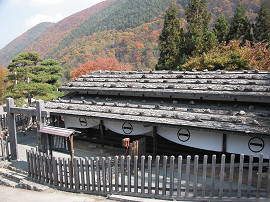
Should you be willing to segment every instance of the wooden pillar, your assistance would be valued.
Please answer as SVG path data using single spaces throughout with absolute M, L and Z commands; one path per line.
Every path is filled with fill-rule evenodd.
M 104 141 L 105 129 L 103 120 L 101 120 L 100 123 L 100 128 L 99 126 L 100 130 L 100 142 L 102 147 L 104 148 Z
M 8 126 L 9 135 L 11 150 L 11 159 L 13 160 L 17 160 L 18 158 L 17 140 L 16 127 L 15 114 L 13 113 L 11 113 L 11 107 L 14 107 L 14 100 L 11 98 L 7 98 L 6 101 L 7 110 Z
M 155 126 L 153 126 L 153 133 L 152 131 L 153 135 L 153 157 L 157 156 L 157 127 Z
M 40 100 L 37 100 L 36 103 L 36 113 L 37 129 L 39 130 L 43 128 L 45 122 L 44 119 L 41 114 L 42 110 L 44 110 L 45 106 L 44 108 L 44 101 Z M 44 143 L 42 146 L 42 142 L 47 142 L 47 137 L 42 137 L 41 133 L 38 132 L 37 135 L 37 139 L 38 147 L 39 151 L 46 152 L 47 148 L 45 148 L 46 143 L 45 145 Z
M 223 134 L 223 138 L 222 147 L 222 152 L 225 153 L 227 152 L 227 134 Z

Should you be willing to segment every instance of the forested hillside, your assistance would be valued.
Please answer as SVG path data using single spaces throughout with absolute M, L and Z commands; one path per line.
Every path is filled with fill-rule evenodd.
M 48 58 L 48 55 L 51 55 L 52 52 L 55 52 L 55 50 L 64 39 L 84 21 L 86 20 L 92 15 L 98 12 L 113 2 L 115 0 L 108 0 L 103 2 L 102 2 L 80 12 L 74 14 L 64 19 L 57 23 L 48 30 L 44 34 L 40 36 L 38 40 L 26 47 L 24 51 L 26 52 L 33 51 L 38 53 L 44 58 Z
M 42 23 L 41 23 L 30 29 L 22 35 L 11 42 L 6 46 L 2 49 L 0 51 L 0 64 L 3 66 L 7 66 L 9 62 L 11 59 L 12 58 L 17 55 L 25 49 L 28 45 L 32 43 L 40 36 L 50 28 L 54 23 L 46 22 Z
M 23 50 L 26 51 L 35 51 L 44 58 L 51 58 L 61 61 L 64 69 L 66 77 L 69 75 L 70 70 L 77 68 L 91 60 L 95 60 L 101 58 L 112 58 L 117 59 L 120 63 L 132 65 L 135 68 L 139 68 L 152 69 L 156 64 L 159 56 L 158 43 L 159 36 L 163 27 L 164 18 L 164 14 L 169 5 L 172 0 L 111 0 L 107 0 L 90 8 L 73 15 L 61 21 L 50 28 L 35 41 Z M 218 16 L 223 13 L 227 20 L 231 22 L 239 0 L 207 0 L 207 8 L 212 14 L 210 23 L 210 27 L 213 27 Z M 243 0 L 242 3 L 247 12 L 247 16 L 251 22 L 254 22 L 257 12 L 259 11 L 262 0 Z M 186 29 L 187 22 L 185 16 L 185 9 L 190 0 L 175 0 L 179 12 L 179 16 L 183 28 Z M 12 54 L 11 58 L 16 56 Z

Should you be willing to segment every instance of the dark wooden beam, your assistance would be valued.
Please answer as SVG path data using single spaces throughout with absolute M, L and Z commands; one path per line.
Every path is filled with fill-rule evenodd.
M 100 142 L 102 147 L 104 148 L 104 141 L 105 129 L 104 124 L 102 119 L 100 122 Z
M 13 160 L 17 160 L 18 158 L 17 140 L 16 127 L 15 114 L 11 112 L 11 108 L 14 107 L 14 100 L 11 98 L 7 98 L 6 101 L 7 110 L 8 126 L 10 142 L 11 152 L 11 159 Z
M 153 132 L 152 130 L 153 140 L 153 155 L 154 157 L 157 156 L 157 127 L 155 126 L 153 126 Z
M 13 107 L 10 109 L 11 113 L 18 114 L 22 114 L 32 116 L 36 116 L 37 114 L 37 109 L 35 108 L 23 108 L 17 107 Z M 44 117 L 50 117 L 50 113 L 43 108 L 41 112 L 41 116 Z M 6 107 L 4 110 L 6 111 Z

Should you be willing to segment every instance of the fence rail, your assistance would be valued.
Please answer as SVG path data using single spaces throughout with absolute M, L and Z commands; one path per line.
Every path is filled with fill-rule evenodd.
M 248 162 L 245 162 L 244 154 L 240 156 L 240 162 L 236 164 L 235 159 L 235 155 L 231 155 L 229 163 L 225 163 L 226 156 L 222 154 L 221 163 L 217 163 L 217 157 L 213 155 L 210 163 L 206 155 L 201 159 L 197 156 L 188 156 L 184 159 L 181 155 L 177 158 L 164 156 L 162 158 L 158 156 L 154 159 L 150 156 L 147 157 L 143 156 L 139 159 L 136 155 L 132 160 L 130 156 L 93 158 L 75 158 L 73 163 L 70 159 L 51 157 L 33 150 L 27 152 L 27 159 L 29 171 L 29 177 L 43 184 L 49 184 L 61 190 L 76 192 L 92 193 L 104 195 L 112 193 L 116 193 L 125 195 L 156 198 L 162 199 L 189 200 L 232 200 L 245 201 L 264 198 L 270 198 L 270 174 L 269 167 L 270 161 L 264 161 L 262 153 L 258 161 L 252 155 L 248 157 Z

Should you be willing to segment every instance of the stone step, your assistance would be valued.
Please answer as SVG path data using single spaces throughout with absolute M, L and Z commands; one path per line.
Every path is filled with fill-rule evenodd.
M 17 173 L 13 171 L 6 170 L 0 169 L 0 175 L 1 175 L 6 178 L 10 180 L 14 181 L 18 183 L 22 180 L 26 178 L 27 176 L 21 173 Z
M 0 177 L 0 184 L 6 186 L 11 187 L 15 187 L 19 184 L 18 183 L 11 180 L 5 178 L 1 176 Z
M 0 184 L 12 187 L 14 187 L 31 190 L 38 191 L 44 191 L 50 189 L 48 186 L 45 186 L 32 181 L 30 178 L 28 178 L 26 174 L 21 172 L 16 172 L 9 169 L 1 168 L 0 169 Z

